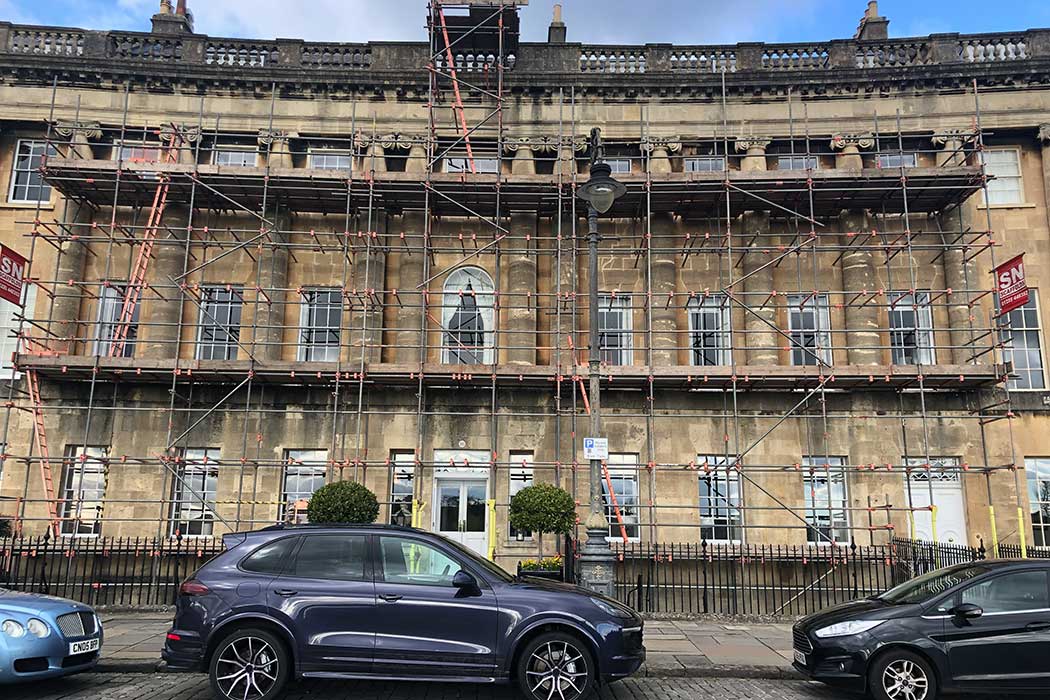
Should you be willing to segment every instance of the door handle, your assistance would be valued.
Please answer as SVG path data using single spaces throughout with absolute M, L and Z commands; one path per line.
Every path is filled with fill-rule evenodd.
M 1026 627 L 1026 631 L 1042 631 L 1050 629 L 1050 621 L 1040 621 L 1038 622 L 1029 623 Z
M 294 590 L 286 589 L 277 589 L 273 592 L 277 595 L 283 597 L 290 597 L 296 595 L 298 592 Z
M 403 596 L 394 594 L 380 594 L 379 597 L 384 601 L 392 603 L 401 600 Z

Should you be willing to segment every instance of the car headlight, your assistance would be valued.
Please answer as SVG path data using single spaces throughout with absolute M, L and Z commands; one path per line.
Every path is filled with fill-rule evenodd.
M 51 631 L 49 626 L 41 620 L 34 618 L 30 618 L 26 626 L 30 634 L 31 634 L 38 638 L 45 638 L 50 635 Z
M 26 634 L 26 630 L 24 626 L 17 621 L 8 619 L 4 621 L 0 627 L 4 633 L 13 638 L 21 638 Z
M 856 635 L 866 632 L 883 623 L 886 620 L 853 620 L 836 623 L 822 628 L 815 631 L 815 636 L 819 638 L 826 638 Z
M 634 614 L 629 610 L 620 606 L 611 604 L 603 600 L 595 598 L 590 598 L 591 602 L 605 613 L 616 618 L 626 620 L 630 620 L 634 619 Z

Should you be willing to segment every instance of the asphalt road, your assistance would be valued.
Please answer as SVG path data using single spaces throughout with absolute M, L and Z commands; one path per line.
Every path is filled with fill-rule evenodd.
M 206 677 L 200 674 L 174 673 L 134 674 L 105 673 L 81 675 L 65 679 L 3 688 L 1 695 L 6 700 L 203 700 L 212 698 Z M 696 700 L 700 698 L 723 700 L 822 700 L 851 699 L 861 697 L 831 690 L 818 684 L 794 680 L 772 680 L 713 678 L 689 679 L 661 678 L 638 678 L 613 684 L 600 691 L 599 700 Z M 521 697 L 509 686 L 487 686 L 454 684 L 382 683 L 326 681 L 305 681 L 291 685 L 286 700 L 517 700 Z

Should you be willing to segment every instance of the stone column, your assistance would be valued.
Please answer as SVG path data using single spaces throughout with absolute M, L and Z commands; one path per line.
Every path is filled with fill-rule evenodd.
M 830 144 L 832 150 L 837 151 L 835 167 L 840 170 L 863 170 L 863 161 L 860 151 L 862 149 L 871 149 L 874 145 L 874 137 L 870 134 L 838 134 L 833 137 Z
M 735 147 L 736 151 L 745 153 L 741 160 L 741 171 L 763 171 L 768 169 L 766 155 L 766 150 L 771 141 L 770 139 L 758 137 L 748 137 L 735 140 Z
M 574 334 L 572 310 L 575 306 L 580 313 L 576 320 L 578 324 L 583 322 L 582 309 L 586 307 L 586 287 L 578 298 L 574 296 L 576 292 L 574 245 L 574 224 L 566 211 L 561 216 L 560 240 L 555 239 L 560 257 L 560 268 L 558 255 L 551 255 L 552 281 L 552 295 L 557 295 L 554 300 L 550 325 L 550 342 L 554 347 L 551 362 L 560 366 L 564 374 L 572 376 L 577 360 L 586 363 L 586 348 L 571 350 L 569 343 L 570 337 L 574 346 L 581 336 Z M 551 221 L 551 234 L 557 237 L 559 220 L 556 216 Z M 586 245 L 586 228 L 579 239 L 580 245 Z
M 259 141 L 263 153 L 266 154 L 268 168 L 294 168 L 290 144 L 290 140 L 294 135 L 285 131 L 264 129 L 259 131 Z
M 423 174 L 427 172 L 428 164 L 428 157 L 426 149 L 423 143 L 423 137 L 419 137 L 412 141 L 406 163 L 406 172 L 412 173 Z
M 586 140 L 573 137 L 565 137 L 556 146 L 558 157 L 554 167 L 554 173 L 556 176 L 560 174 L 566 180 L 570 180 L 573 175 L 577 173 L 576 152 L 586 150 Z
M 83 294 L 80 286 L 74 286 L 85 279 L 85 264 L 88 252 L 88 245 L 77 240 L 90 237 L 93 211 L 88 204 L 66 199 L 63 228 L 64 236 L 60 247 L 56 283 L 54 289 L 54 303 L 49 328 L 52 335 L 49 339 L 50 346 L 59 352 L 74 354 L 79 330 L 80 312 Z
M 859 293 L 864 293 L 858 302 L 880 288 L 873 252 L 859 243 L 864 238 L 855 239 L 847 234 L 863 234 L 871 228 L 866 211 L 843 210 L 837 220 L 841 233 L 841 245 L 845 248 L 842 258 L 842 287 L 848 300 Z M 858 303 L 846 305 L 844 309 L 848 363 L 858 365 L 877 365 L 883 363 L 883 351 L 879 348 L 880 342 L 879 322 L 880 306 L 874 302 L 863 307 Z
M 423 309 L 423 290 L 418 287 L 423 283 L 424 256 L 425 214 L 422 210 L 407 210 L 402 217 L 403 240 L 398 248 L 398 295 L 386 301 L 395 308 L 395 316 L 393 340 L 393 362 L 407 364 L 419 364 L 421 356 L 420 347 L 425 340 L 421 332 Z
M 514 365 L 532 365 L 536 363 L 537 319 L 536 312 L 538 307 L 537 286 L 537 259 L 535 253 L 535 236 L 538 216 L 532 212 L 511 212 L 509 246 L 515 250 L 508 254 L 507 294 L 504 303 L 507 308 L 505 316 L 508 333 L 504 334 L 502 344 L 509 347 L 503 353 L 506 363 Z
M 640 147 L 643 154 L 649 153 L 648 165 L 650 174 L 670 174 L 673 170 L 670 158 L 670 152 L 680 152 L 682 145 L 678 137 L 652 137 L 642 143 Z
M 960 232 L 984 230 L 986 224 L 977 218 L 977 207 L 981 194 L 977 194 L 951 212 L 942 216 L 939 224 L 942 232 L 941 242 L 953 246 L 945 251 L 941 259 L 944 270 L 946 288 L 952 290 L 947 299 L 951 346 L 951 361 L 955 364 L 969 364 L 974 353 L 971 338 L 971 310 L 968 305 L 972 294 L 965 291 L 968 285 L 976 289 L 983 286 L 980 273 L 972 262 L 966 262 L 966 257 L 971 253 L 961 247 Z M 939 167 L 957 167 L 965 165 L 966 159 L 964 150 L 974 139 L 973 133 L 957 130 L 938 134 L 933 137 L 933 144 L 942 148 L 936 159 Z M 978 362 L 987 361 L 991 356 L 986 353 Z
M 670 366 L 679 365 L 676 302 L 668 303 L 670 294 L 676 290 L 677 268 L 677 257 L 673 249 L 674 219 L 670 213 L 655 213 L 651 215 L 650 230 L 651 267 L 652 313 L 652 366 Z
M 773 257 L 768 251 L 775 249 L 776 241 L 770 233 L 770 212 L 747 211 L 740 216 L 739 223 L 744 236 L 743 240 L 749 241 L 749 249 L 743 258 L 743 275 L 749 275 L 743 282 L 743 289 L 747 294 L 743 301 L 748 308 L 744 313 L 744 326 L 746 331 L 747 365 L 775 365 L 779 363 L 779 347 L 785 343 L 783 337 L 777 332 L 776 299 L 770 299 L 763 305 L 767 297 L 774 290 L 774 265 L 764 267 Z
M 511 175 L 533 175 L 536 173 L 533 147 L 530 139 L 523 137 L 521 138 L 512 138 L 507 140 L 504 146 L 505 152 L 513 154 L 513 158 L 511 166 Z
M 186 262 L 186 248 L 190 211 L 185 205 L 167 204 L 152 252 L 153 259 L 147 272 L 147 278 L 151 287 L 144 288 L 141 293 L 139 308 L 139 348 L 135 355 L 147 359 L 177 359 L 180 336 L 180 325 L 183 297 L 176 278 L 184 273 Z
M 101 139 L 102 135 L 101 127 L 99 122 L 61 122 L 56 127 L 56 134 L 69 140 L 68 144 L 58 147 L 63 157 L 73 159 L 92 159 L 91 141 Z
M 284 211 L 269 215 L 273 225 L 269 238 L 262 239 L 257 255 L 257 278 L 262 291 L 257 293 L 256 312 L 257 331 L 253 354 L 258 361 L 281 361 L 283 354 L 284 329 L 286 314 L 296 315 L 299 309 L 286 306 L 289 268 L 289 250 L 284 245 L 287 241 L 287 234 L 281 232 L 291 230 L 291 216 Z
M 201 129 L 195 125 L 191 126 L 183 124 L 175 128 L 170 124 L 161 129 L 162 161 L 164 157 L 164 150 L 174 148 L 176 152 L 175 163 L 184 164 L 192 164 L 196 162 L 197 146 L 201 136 Z

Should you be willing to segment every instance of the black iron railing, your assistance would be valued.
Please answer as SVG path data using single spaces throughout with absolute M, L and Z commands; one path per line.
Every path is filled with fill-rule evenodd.
M 52 539 L 47 536 L 0 540 L 0 586 L 19 591 L 44 593 L 73 599 L 95 606 L 166 606 L 174 603 L 180 583 L 209 559 L 224 550 L 220 540 L 208 538 L 195 539 L 105 538 Z

